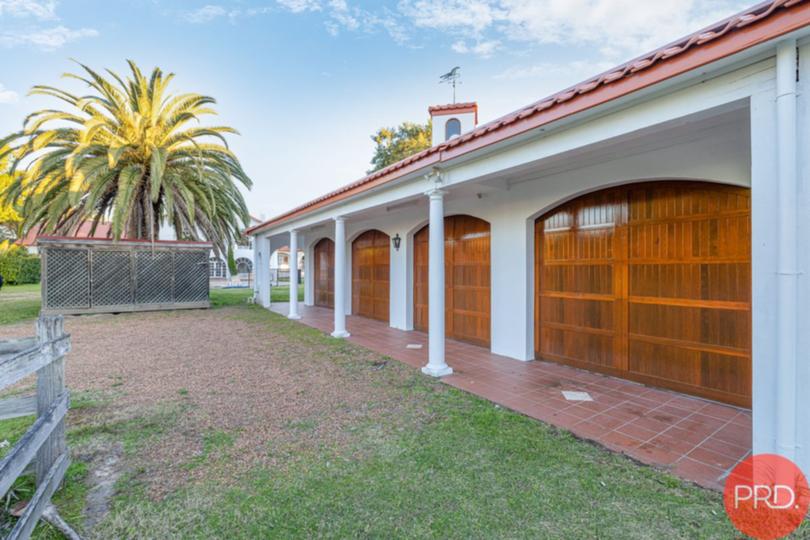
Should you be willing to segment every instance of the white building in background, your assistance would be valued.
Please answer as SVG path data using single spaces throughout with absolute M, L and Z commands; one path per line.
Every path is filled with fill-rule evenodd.
M 209 260 L 209 276 L 210 286 L 214 288 L 231 287 L 252 287 L 254 283 L 254 261 L 253 238 L 246 236 L 242 242 L 234 246 L 234 256 L 237 272 L 233 275 L 229 269 L 225 256 L 218 257 L 212 249 Z M 159 240 L 172 241 L 177 239 L 175 231 L 172 227 L 162 227 L 159 234 Z M 258 218 L 250 216 L 251 227 L 262 221 Z
M 280 282 L 288 282 L 290 275 L 290 251 L 289 246 L 282 246 L 271 253 L 270 260 L 270 281 L 272 285 L 279 285 Z M 297 266 L 299 273 L 299 283 L 303 276 L 304 262 L 304 253 L 299 250 L 297 254 Z
M 518 361 L 544 359 L 752 409 L 753 452 L 783 454 L 810 471 L 810 377 L 810 139 L 810 2 L 773 1 L 764 3 L 482 126 L 473 126 L 478 109 L 472 103 L 433 107 L 435 146 L 250 229 L 257 261 L 266 260 L 281 246 L 301 247 L 306 271 L 304 303 L 333 309 L 335 337 L 347 336 L 345 321 L 349 313 L 384 320 L 394 329 L 427 332 L 429 345 L 424 372 L 439 377 L 453 372 L 444 355 L 445 338 L 467 341 Z M 270 307 L 270 275 L 260 267 L 254 287 L 258 303 Z M 301 318 L 297 298 L 290 296 L 289 318 Z

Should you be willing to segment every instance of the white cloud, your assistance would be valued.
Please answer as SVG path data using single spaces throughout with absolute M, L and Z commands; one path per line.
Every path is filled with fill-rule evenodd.
M 650 1 L 628 0 L 396 0 L 395 8 L 373 3 L 371 7 L 360 7 L 351 0 L 275 0 L 274 7 L 242 8 L 237 2 L 221 5 L 207 5 L 184 15 L 188 21 L 200 23 L 227 17 L 233 22 L 237 18 L 269 13 L 280 9 L 295 14 L 318 13 L 328 33 L 336 37 L 342 32 L 385 32 L 397 43 L 410 45 L 414 34 L 434 31 L 447 39 L 447 46 L 459 54 L 473 54 L 487 59 L 498 52 L 518 49 L 525 50 L 549 44 L 592 48 L 600 60 L 607 59 L 616 63 L 668 42 L 748 6 L 751 0 L 662 0 Z
M 619 57 L 636 54 L 678 38 L 746 7 L 751 0 L 657 0 L 653 2 L 640 2 L 636 0 L 469 0 L 401 0 L 399 9 L 415 26 L 443 31 L 464 39 L 474 39 L 479 43 L 500 41 L 539 45 L 551 44 L 595 46 L 603 56 Z M 466 52 L 473 49 L 466 45 L 452 48 Z
M 55 12 L 56 2 L 52 0 L 0 0 L 0 18 L 6 15 L 18 18 L 29 17 L 33 17 L 42 20 L 52 20 L 57 18 Z
M 469 45 L 465 40 L 458 40 L 451 45 L 452 50 L 458 53 L 463 54 L 471 53 L 484 58 L 490 58 L 501 46 L 501 42 L 498 40 L 482 40 Z
M 503 16 L 498 2 L 487 0 L 402 0 L 399 6 L 400 11 L 406 16 L 410 18 L 417 27 L 456 31 L 477 34 L 490 27 Z
M 208 22 L 214 19 L 228 15 L 228 10 L 221 6 L 217 5 L 206 5 L 198 9 L 185 13 L 184 18 L 189 22 L 197 24 Z
M 47 51 L 60 48 L 68 43 L 84 38 L 97 36 L 98 32 L 94 29 L 90 28 L 72 29 L 60 25 L 52 28 L 37 28 L 25 31 L 20 31 L 4 32 L 0 33 L 0 44 L 6 47 L 10 47 L 22 45 L 33 45 Z
M 18 94 L 12 90 L 6 89 L 2 83 L 0 83 L 0 104 L 5 104 L 16 103 L 19 98 Z
M 322 9 L 319 0 L 276 0 L 278 4 L 286 9 L 295 13 L 318 11 Z
M 47 21 L 59 21 L 56 11 L 57 2 L 53 0 L 0 0 L 0 46 L 7 47 L 23 46 L 27 45 L 34 46 L 47 51 L 58 49 L 69 43 L 85 37 L 93 37 L 98 35 L 97 30 L 90 28 L 73 29 L 60 24 L 53 26 L 42 26 Z M 2 24 L 9 22 L 9 18 L 17 19 L 13 24 Z

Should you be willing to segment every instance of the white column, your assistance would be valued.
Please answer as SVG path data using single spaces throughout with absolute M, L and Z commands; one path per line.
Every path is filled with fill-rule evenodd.
M 346 266 L 347 262 L 346 251 L 346 243 L 345 220 L 342 216 L 335 218 L 335 240 L 334 295 L 334 330 L 332 336 L 338 338 L 344 338 L 350 335 L 347 331 L 345 322 L 346 316 Z
M 271 302 L 271 292 L 269 269 L 269 262 L 271 242 L 270 238 L 260 237 L 257 236 L 255 240 L 258 247 L 259 259 L 255 264 L 256 280 L 256 288 L 258 295 L 257 302 L 264 307 L 270 308 Z
M 298 266 L 297 262 L 298 246 L 298 232 L 295 230 L 291 230 L 289 244 L 290 253 L 289 296 L 289 309 L 288 318 L 296 320 L 301 318 L 298 307 Z
M 253 256 L 252 267 L 253 280 L 252 284 L 254 293 L 253 297 L 255 303 L 260 297 L 259 277 L 260 263 L 262 256 L 259 246 L 259 237 L 252 237 Z
M 451 374 L 452 370 L 445 361 L 445 272 L 444 249 L 444 217 L 443 200 L 444 192 L 439 189 L 434 189 L 428 192 L 429 200 L 429 280 L 428 284 L 429 296 L 428 355 L 428 364 L 422 368 L 422 372 L 435 377 L 439 377 Z

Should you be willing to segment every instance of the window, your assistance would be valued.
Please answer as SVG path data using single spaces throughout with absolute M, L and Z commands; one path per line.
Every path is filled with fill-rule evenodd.
M 226 278 L 226 265 L 224 261 L 220 259 L 213 257 L 209 259 L 209 278 Z
M 461 125 L 459 120 L 455 118 L 452 118 L 446 121 L 445 128 L 445 140 L 448 140 L 453 137 L 460 135 L 461 131 Z
M 241 275 L 246 275 L 252 273 L 252 263 L 249 259 L 245 258 L 236 258 L 237 273 Z
M 279 269 L 280 268 L 285 267 L 289 267 L 289 255 L 285 253 L 279 253 L 278 258 Z

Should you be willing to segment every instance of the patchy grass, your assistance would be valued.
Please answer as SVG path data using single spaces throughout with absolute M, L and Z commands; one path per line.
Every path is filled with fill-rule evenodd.
M 23 321 L 35 319 L 39 314 L 41 302 L 40 297 L 40 284 L 27 284 L 25 285 L 5 285 L 0 291 L 0 325 L 5 325 Z
M 63 487 L 54 494 L 53 501 L 54 505 L 58 508 L 61 516 L 72 525 L 77 527 L 81 525 L 87 487 L 84 481 L 88 471 L 87 466 L 84 462 L 74 460 L 69 466 L 66 472 Z M 0 451 L 0 458 L 5 457 L 15 444 L 25 433 L 34 421 L 35 416 L 29 416 L 0 421 L 0 440 L 4 444 Z M 35 493 L 35 480 L 33 472 L 19 476 L 2 501 L 3 508 L 8 508 L 22 500 L 28 500 Z M 54 540 L 63 538 L 59 532 L 46 523 L 40 522 L 36 527 L 32 537 L 36 539 Z M 0 516 L 0 533 L 4 536 L 10 532 L 16 520 L 3 512 Z
M 247 300 L 253 295 L 253 290 L 249 288 L 221 288 L 217 289 L 211 289 L 209 295 L 211 306 L 215 308 L 221 307 L 234 306 L 246 304 Z

